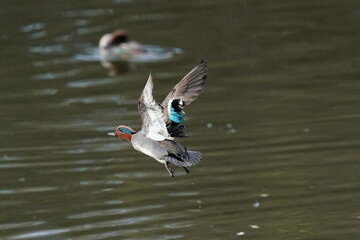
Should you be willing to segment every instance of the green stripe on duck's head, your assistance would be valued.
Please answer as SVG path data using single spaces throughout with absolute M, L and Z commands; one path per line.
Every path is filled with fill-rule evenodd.
M 118 131 L 125 134 L 132 134 L 136 132 L 136 131 L 127 126 L 121 125 L 117 127 L 117 131 Z
M 116 131 L 111 133 L 108 133 L 108 135 L 115 136 L 119 138 L 130 142 L 132 137 L 132 134 L 136 133 L 136 131 L 129 127 L 124 125 L 119 125 L 116 129 Z

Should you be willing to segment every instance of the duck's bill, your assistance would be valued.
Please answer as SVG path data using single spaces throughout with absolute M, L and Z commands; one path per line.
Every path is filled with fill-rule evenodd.
M 116 133 L 114 132 L 109 132 L 108 135 L 111 136 L 116 136 Z

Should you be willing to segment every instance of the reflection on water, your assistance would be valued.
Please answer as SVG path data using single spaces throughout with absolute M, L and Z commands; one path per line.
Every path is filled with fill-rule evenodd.
M 145 52 L 144 54 L 128 57 L 130 56 L 124 56 L 120 54 L 109 52 L 103 51 L 96 47 L 86 46 L 82 49 L 80 49 L 80 53 L 76 53 L 72 61 L 91 61 L 100 62 L 103 67 L 109 70 L 109 74 L 112 76 L 116 76 L 121 75 L 127 73 L 131 69 L 136 69 L 136 65 L 143 63 L 155 62 L 164 61 L 172 58 L 176 55 L 181 54 L 182 50 L 178 48 L 163 47 L 150 45 L 143 45 Z M 45 52 L 46 50 L 42 51 Z
M 332 3 L 315 0 L 310 2 L 280 1 L 217 1 L 195 2 L 190 1 L 156 2 L 124 0 L 93 2 L 83 1 L 42 1 L 37 2 L 3 2 L 0 39 L 2 46 L 0 79 L 0 239 L 65 239 L 70 240 L 129 239 L 270 239 L 307 239 L 312 238 L 357 240 L 359 235 L 359 132 L 358 55 L 358 14 L 353 0 Z M 180 141 L 203 153 L 203 161 L 187 175 L 179 170 L 176 179 L 170 179 L 157 162 L 133 150 L 130 144 L 106 136 L 119 121 L 140 129 L 142 123 L 135 105 L 149 73 L 153 73 L 156 86 L 155 96 L 169 92 L 175 82 L 202 58 L 209 59 L 209 82 L 203 95 L 187 109 L 187 127 L 191 136 Z M 142 59 L 110 62 L 111 77 L 103 68 L 97 44 L 103 33 L 112 31 L 120 26 L 130 30 L 133 38 L 141 41 L 151 54 Z

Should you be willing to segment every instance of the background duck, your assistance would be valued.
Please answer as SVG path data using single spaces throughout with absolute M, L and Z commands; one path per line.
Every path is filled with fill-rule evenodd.
M 130 41 L 126 31 L 124 30 L 120 29 L 110 33 L 104 34 L 101 38 L 99 42 L 100 55 L 104 58 L 108 60 L 115 60 L 121 58 L 125 59 L 129 59 L 146 53 L 144 46 L 139 43 L 135 41 Z

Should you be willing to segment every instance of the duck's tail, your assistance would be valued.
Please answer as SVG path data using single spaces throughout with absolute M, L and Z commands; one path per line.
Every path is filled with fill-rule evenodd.
M 186 151 L 186 153 L 185 157 L 182 158 L 174 154 L 170 154 L 164 157 L 164 160 L 173 164 L 177 166 L 186 167 L 194 166 L 195 165 L 199 163 L 201 159 L 201 152 L 195 151 Z
M 186 166 L 193 166 L 199 163 L 201 159 L 201 152 L 195 151 L 187 151 L 188 157 L 188 161 L 186 161 L 190 164 Z

